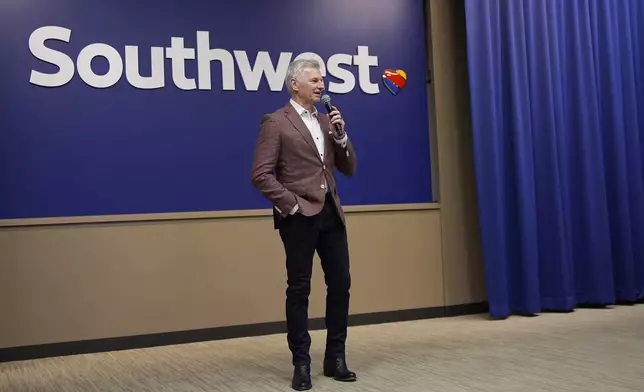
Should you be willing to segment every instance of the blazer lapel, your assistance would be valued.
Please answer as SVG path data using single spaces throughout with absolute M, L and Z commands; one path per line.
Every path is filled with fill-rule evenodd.
M 284 109 L 286 117 L 303 137 L 312 149 L 318 159 L 320 158 L 317 148 L 310 132 L 300 116 L 295 110 L 289 102 Z
M 332 155 L 334 150 L 334 144 L 333 137 L 331 131 L 331 125 L 327 115 L 320 114 L 319 112 L 318 117 L 321 128 L 325 138 L 325 161 L 329 159 Z M 328 160 L 326 163 L 328 164 Z

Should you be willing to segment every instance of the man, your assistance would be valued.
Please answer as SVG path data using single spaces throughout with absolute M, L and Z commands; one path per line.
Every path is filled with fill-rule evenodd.
M 326 312 L 327 339 L 323 366 L 325 375 L 339 381 L 356 381 L 356 375 L 347 368 L 345 353 L 351 277 L 345 220 L 334 177 L 334 168 L 347 176 L 352 176 L 356 168 L 356 159 L 353 147 L 345 131 L 345 122 L 337 108 L 327 115 L 318 112 L 314 105 L 320 102 L 325 87 L 319 64 L 316 60 L 297 60 L 289 64 L 284 82 L 292 98 L 285 106 L 262 117 L 252 165 L 252 183 L 274 206 L 274 224 L 281 237 L 286 255 L 287 280 L 286 299 L 287 339 L 294 367 L 292 386 L 295 390 L 311 389 L 311 359 L 309 355 L 311 340 L 307 327 L 310 286 L 313 258 L 316 250 L 320 257 L 327 287 Z

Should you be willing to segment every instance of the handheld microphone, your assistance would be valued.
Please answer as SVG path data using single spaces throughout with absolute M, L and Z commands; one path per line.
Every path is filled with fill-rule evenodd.
M 331 99 L 329 95 L 326 94 L 321 97 L 321 101 L 324 105 L 327 112 L 328 113 L 329 113 L 334 110 L 331 104 Z M 333 124 L 335 127 L 336 131 L 336 135 L 341 135 L 343 132 L 341 128 L 341 125 L 336 123 L 337 124 Z

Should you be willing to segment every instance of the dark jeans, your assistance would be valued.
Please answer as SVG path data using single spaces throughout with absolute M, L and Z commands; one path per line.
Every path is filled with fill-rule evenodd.
M 308 308 L 314 252 L 318 251 L 327 287 L 325 322 L 326 320 L 327 336 L 325 357 L 332 358 L 339 355 L 344 355 L 347 332 L 351 278 L 350 277 L 349 258 L 346 229 L 337 213 L 333 200 L 327 196 L 324 208 L 317 216 L 308 217 L 297 213 L 282 220 L 279 230 L 286 251 L 287 283 L 286 297 L 287 339 L 292 355 L 293 365 L 311 364 L 309 352 L 311 340 L 308 330 Z

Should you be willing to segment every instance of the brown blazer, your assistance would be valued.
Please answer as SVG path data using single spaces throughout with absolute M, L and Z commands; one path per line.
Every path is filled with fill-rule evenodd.
M 293 106 L 288 102 L 284 107 L 262 117 L 260 124 L 260 129 L 255 148 L 252 166 L 251 182 L 279 211 L 274 210 L 275 224 L 276 229 L 280 220 L 286 217 L 298 202 L 299 206 L 298 213 L 308 216 L 317 215 L 322 209 L 325 202 L 325 178 L 343 224 L 346 224 L 334 176 L 334 168 L 347 176 L 352 176 L 356 169 L 355 153 L 350 139 L 344 148 L 333 140 L 329 115 L 319 112 L 318 117 L 323 133 L 326 137 L 324 159 L 321 158 L 309 130 Z

